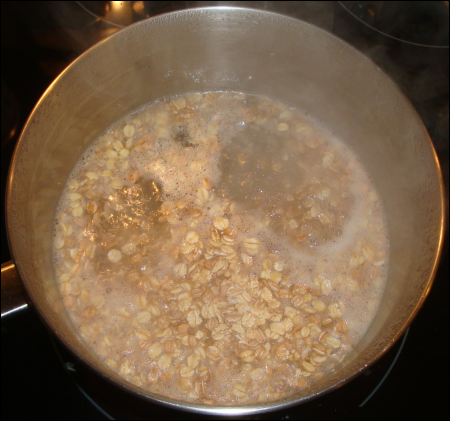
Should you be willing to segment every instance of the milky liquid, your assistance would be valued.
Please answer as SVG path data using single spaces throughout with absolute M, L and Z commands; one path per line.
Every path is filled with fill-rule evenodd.
M 169 98 L 146 105 L 112 126 L 89 147 L 72 172 L 59 203 L 55 226 L 55 269 L 66 308 L 84 339 L 108 366 L 139 387 L 178 399 L 209 404 L 232 405 L 273 400 L 297 392 L 326 376 L 363 336 L 377 311 L 385 285 L 388 262 L 388 238 L 382 206 L 376 190 L 355 154 L 325 127 L 296 108 L 268 98 L 231 93 L 211 93 Z

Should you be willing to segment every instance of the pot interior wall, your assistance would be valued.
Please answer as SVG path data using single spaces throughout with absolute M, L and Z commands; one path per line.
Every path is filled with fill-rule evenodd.
M 426 296 L 439 247 L 443 212 L 439 170 L 435 156 L 424 127 L 410 104 L 399 90 L 376 66 L 353 49 L 327 33 L 300 21 L 260 11 L 229 9 L 210 9 L 179 12 L 154 18 L 129 27 L 89 50 L 67 69 L 46 92 L 27 123 L 15 155 L 10 183 L 8 207 L 10 240 L 15 261 L 32 300 L 47 322 L 63 341 L 93 366 L 119 383 L 124 382 L 101 365 L 75 333 L 63 307 L 56 288 L 52 266 L 51 240 L 55 208 L 65 181 L 74 165 L 89 143 L 118 118 L 147 102 L 165 96 L 192 91 L 231 90 L 268 95 L 291 103 L 304 109 L 327 125 L 355 150 L 370 173 L 382 197 L 388 219 L 391 247 L 391 258 L 388 285 L 379 313 L 356 352 L 339 374 L 312 388 L 311 395 L 342 381 L 375 359 L 403 329 Z

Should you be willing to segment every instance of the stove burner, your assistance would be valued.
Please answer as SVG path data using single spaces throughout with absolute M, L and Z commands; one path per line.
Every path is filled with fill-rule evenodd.
M 423 46 L 443 48 L 448 48 L 449 44 L 449 9 L 448 2 L 443 1 L 340 1 L 341 6 L 357 19 L 373 29 L 387 36 L 404 42 Z

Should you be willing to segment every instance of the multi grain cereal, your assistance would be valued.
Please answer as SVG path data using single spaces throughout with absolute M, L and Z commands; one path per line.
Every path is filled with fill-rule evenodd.
M 294 107 L 266 97 L 227 92 L 190 93 L 148 104 L 116 123 L 89 147 L 69 177 L 58 206 L 55 222 L 54 251 L 55 272 L 66 309 L 83 338 L 104 363 L 132 383 L 149 391 L 185 401 L 214 405 L 237 405 L 276 400 L 308 388 L 333 370 L 342 361 L 367 330 L 377 310 L 385 285 L 388 260 L 387 230 L 378 193 L 354 153 L 321 124 Z

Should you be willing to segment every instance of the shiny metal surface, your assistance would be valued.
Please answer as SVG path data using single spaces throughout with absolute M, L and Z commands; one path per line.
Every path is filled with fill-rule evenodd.
M 8 228 L 14 261 L 32 302 L 58 337 L 91 367 L 124 389 L 175 408 L 211 414 L 236 415 L 270 411 L 304 402 L 343 384 L 379 358 L 402 334 L 420 308 L 431 286 L 442 246 L 444 215 L 442 180 L 436 155 L 422 122 L 398 87 L 370 61 L 344 42 L 313 26 L 281 15 L 256 10 L 229 8 L 213 8 L 180 11 L 155 17 L 128 27 L 90 49 L 65 70 L 43 95 L 26 124 L 14 156 L 9 179 L 7 203 Z M 144 392 L 113 373 L 94 356 L 76 333 L 63 307 L 54 279 L 51 248 L 54 211 L 66 178 L 86 146 L 112 123 L 130 111 L 151 100 L 177 93 L 226 89 L 272 96 L 295 104 L 321 120 L 355 150 L 370 173 L 383 199 L 388 220 L 391 246 L 391 261 L 387 288 L 379 312 L 364 338 L 335 374 L 297 395 L 285 400 L 268 404 L 225 408 L 188 404 Z
M 2 321 L 6 318 L 29 308 L 29 304 L 23 287 L 19 279 L 15 266 L 12 262 L 8 262 L 1 265 L 1 283 L 2 287 L 1 296 L 1 315 Z
M 104 22 L 117 28 L 122 28 L 131 24 L 150 17 L 178 9 L 189 9 L 201 7 L 222 6 L 231 6 L 235 8 L 249 8 L 281 13 L 309 22 L 326 30 L 331 31 L 333 24 L 333 13 L 334 3 L 331 1 L 304 1 L 300 2 L 278 1 L 274 2 L 266 1 L 191 1 L 180 2 L 135 1 L 77 1 L 78 6 L 94 17 Z

